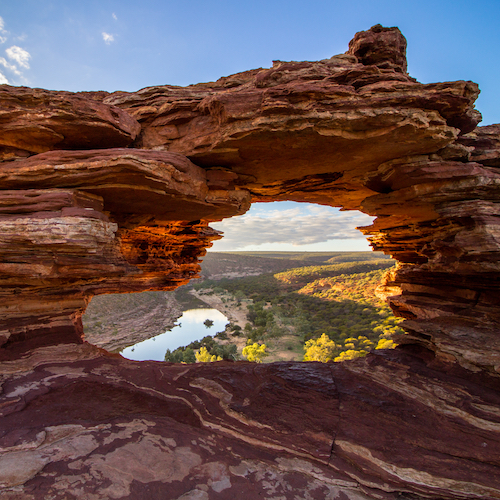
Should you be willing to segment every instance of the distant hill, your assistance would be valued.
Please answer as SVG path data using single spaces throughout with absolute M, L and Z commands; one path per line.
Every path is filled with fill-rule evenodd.
M 271 256 L 244 254 L 229 253 L 225 252 L 209 252 L 203 259 L 201 266 L 202 270 L 201 274 L 204 279 L 208 279 L 217 280 L 225 278 L 231 279 L 250 276 L 256 276 L 261 274 L 278 272 L 282 271 L 303 265 L 303 261 L 280 257 L 276 258 Z
M 385 258 L 390 259 L 390 257 L 381 252 L 367 251 L 362 251 L 346 252 L 342 251 L 322 252 L 276 251 L 230 251 L 225 252 L 208 252 L 207 255 L 214 254 L 236 255 L 245 256 L 300 261 L 303 266 L 305 261 L 318 262 L 346 262 L 367 260 L 380 259 Z
M 328 264 L 337 264 L 351 262 L 359 262 L 386 259 L 390 260 L 390 257 L 380 252 L 252 252 L 240 251 L 238 252 L 208 252 L 201 263 L 203 279 L 219 280 L 225 278 L 231 279 L 250 276 L 257 276 L 263 274 L 280 272 L 309 265 Z

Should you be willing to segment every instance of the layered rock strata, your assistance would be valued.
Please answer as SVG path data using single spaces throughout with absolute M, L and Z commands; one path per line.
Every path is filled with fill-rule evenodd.
M 243 191 L 235 191 L 230 185 L 231 177 L 227 175 L 213 188 L 205 171 L 176 153 L 134 150 L 120 149 L 50 152 L 2 164 L 0 182 L 4 189 L 0 208 L 2 233 L 0 238 L 0 294 L 1 298 L 0 343 L 20 347 L 29 338 L 39 345 L 59 331 L 61 341 L 74 341 L 82 335 L 81 316 L 89 299 L 95 294 L 152 290 L 171 290 L 185 283 L 199 271 L 198 258 L 213 239 L 221 237 L 200 217 L 217 219 L 232 214 L 242 213 L 249 207 L 249 195 Z
M 332 364 L 310 363 L 275 363 L 267 365 L 222 362 L 214 364 L 178 365 L 155 362 L 133 362 L 111 355 L 88 344 L 36 348 L 26 357 L 0 365 L 3 383 L 0 447 L 0 484 L 3 499 L 68 498 L 102 500 L 111 498 L 188 499 L 289 498 L 361 500 L 376 499 L 492 499 L 500 497 L 500 420 L 498 412 L 500 396 L 490 377 L 477 378 L 450 363 L 432 367 L 421 357 L 390 351 L 350 363 Z
M 272 69 L 260 69 L 185 88 L 166 86 L 148 88 L 134 93 L 72 93 L 0 86 L 0 314 L 0 357 L 2 361 L 1 487 L 4 498 L 215 498 L 242 496 L 276 498 L 500 498 L 498 451 L 500 415 L 499 248 L 500 126 L 476 127 L 481 115 L 473 108 L 479 89 L 473 82 L 419 83 L 407 74 L 404 38 L 396 28 L 376 27 L 356 35 L 345 54 L 317 62 L 275 62 Z M 284 364 L 261 368 L 246 364 L 172 367 L 162 364 L 129 362 L 82 343 L 81 314 L 95 294 L 172 289 L 198 274 L 198 261 L 217 234 L 208 223 L 245 212 L 251 201 L 306 201 L 361 210 L 378 218 L 364 230 L 375 249 L 389 253 L 400 262 L 397 270 L 385 278 L 385 291 L 406 332 L 397 351 L 335 366 Z

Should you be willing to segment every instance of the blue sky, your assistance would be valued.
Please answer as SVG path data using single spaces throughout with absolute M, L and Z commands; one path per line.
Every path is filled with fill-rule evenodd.
M 359 0 L 352 2 L 329 0 L 255 0 L 251 3 L 232 0 L 175 0 L 134 0 L 4 0 L 0 5 L 0 83 L 63 90 L 120 90 L 133 91 L 148 86 L 165 84 L 184 85 L 206 81 L 253 68 L 270 67 L 273 60 L 317 60 L 345 52 L 353 35 L 376 24 L 399 27 L 408 40 L 408 72 L 423 83 L 464 79 L 477 82 L 482 91 L 476 105 L 483 115 L 483 124 L 500 123 L 500 100 L 498 96 L 498 83 L 500 79 L 500 0 L 418 0 Z M 335 235 L 336 243 L 324 241 L 301 244 L 312 239 L 301 229 L 294 240 L 275 242 L 276 226 L 281 220 L 278 211 L 295 210 L 293 218 L 312 228 L 319 215 L 302 205 L 286 203 L 256 205 L 242 221 L 245 225 L 254 216 L 253 227 L 265 233 L 262 219 L 267 211 L 271 238 L 240 249 L 283 249 L 291 242 L 301 245 L 289 248 L 295 250 L 367 248 L 363 239 L 348 236 L 347 219 L 338 219 L 345 232 L 334 229 L 325 232 L 325 238 Z M 242 238 L 233 236 L 233 247 L 229 248 L 229 229 L 234 232 L 236 221 L 230 220 L 216 226 L 226 231 L 226 243 L 217 243 L 215 248 L 232 250 Z M 364 217 L 348 222 L 359 225 L 367 224 Z

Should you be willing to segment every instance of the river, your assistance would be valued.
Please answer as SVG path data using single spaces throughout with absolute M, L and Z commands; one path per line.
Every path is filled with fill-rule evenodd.
M 150 360 L 163 361 L 167 348 L 172 351 L 181 346 L 185 346 L 196 340 L 200 340 L 207 335 L 213 336 L 217 333 L 224 330 L 226 325 L 229 321 L 227 317 L 217 310 L 210 308 L 198 308 L 184 311 L 181 317 L 177 320 L 178 324 L 174 328 L 156 336 L 129 347 L 121 351 L 121 355 L 129 359 L 139 361 Z M 208 327 L 203 324 L 207 319 L 213 321 L 213 325 Z

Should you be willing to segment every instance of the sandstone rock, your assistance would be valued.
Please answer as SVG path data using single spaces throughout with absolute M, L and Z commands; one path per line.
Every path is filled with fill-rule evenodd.
M 121 147 L 128 145 L 134 140 L 140 129 L 140 125 L 128 114 L 115 107 L 84 98 L 69 92 L 59 92 L 4 85 L 0 85 L 0 147 L 14 148 L 32 153 L 38 153 L 54 149 L 73 149 Z
M 358 209 L 361 201 L 371 194 L 364 184 L 364 176 L 384 162 L 408 156 L 433 153 L 453 143 L 458 134 L 472 131 L 481 117 L 472 105 L 478 94 L 477 85 L 471 82 L 454 82 L 422 85 L 409 76 L 400 66 L 388 67 L 347 54 L 318 62 L 275 62 L 273 67 L 224 78 L 216 82 L 183 88 L 168 86 L 147 88 L 135 93 L 118 92 L 105 98 L 104 102 L 126 110 L 141 123 L 142 128 L 134 146 L 147 149 L 174 151 L 187 155 L 193 162 L 206 168 L 222 166 L 238 174 L 238 184 L 251 192 L 255 200 L 290 200 L 315 202 Z M 383 59 L 391 56 L 396 38 L 399 61 L 404 55 L 404 39 L 397 29 L 376 29 L 365 34 L 374 52 Z M 360 33 L 355 45 L 363 44 Z
M 406 263 L 387 284 L 392 289 L 398 285 L 403 294 L 389 299 L 398 314 L 410 320 L 402 325 L 412 334 L 401 342 L 418 342 L 443 355 L 450 354 L 470 369 L 477 369 L 477 365 L 498 372 L 500 368 L 500 346 L 496 334 L 499 318 L 496 284 L 500 276 L 497 264 L 500 244 L 495 201 L 500 194 L 500 178 L 495 170 L 475 162 L 433 161 L 425 156 L 388 163 L 379 167 L 379 176 L 370 180 L 382 193 L 364 200 L 363 209 L 379 216 L 371 227 L 362 228 L 365 234 L 370 234 L 374 248 L 391 253 L 398 260 Z
M 405 38 L 398 28 L 388 28 L 384 27 L 379 24 L 372 27 L 370 30 L 357 33 L 353 39 L 349 44 L 349 49 L 348 53 L 353 55 L 362 63 L 366 65 L 376 65 L 380 67 L 391 67 L 400 69 L 400 71 L 406 73 L 407 68 L 406 53 L 407 43 Z
M 303 63 L 316 73 L 305 81 L 294 81 L 305 70 L 298 64 L 281 63 L 278 67 L 258 74 L 254 81 L 243 86 L 217 92 L 213 89 L 203 91 L 189 88 L 182 94 L 180 89 L 157 88 L 143 90 L 143 105 L 149 114 L 140 116 L 141 110 L 136 110 L 135 97 L 129 101 L 124 95 L 111 96 L 105 100 L 133 112 L 144 128 L 137 145 L 149 149 L 162 148 L 186 154 L 196 163 L 206 167 L 216 165 L 224 166 L 239 174 L 241 183 L 256 196 L 280 199 L 280 191 L 286 190 L 288 196 L 301 201 L 312 195 L 306 187 L 312 182 L 326 187 L 317 193 L 333 204 L 336 195 L 338 204 L 351 202 L 354 191 L 362 189 L 356 177 L 384 161 L 408 155 L 433 151 L 453 142 L 457 134 L 434 109 L 440 99 L 447 101 L 451 98 L 450 91 L 458 93 L 462 90 L 447 88 L 438 96 L 433 88 L 429 94 L 421 84 L 401 84 L 382 87 L 357 89 L 345 83 L 344 68 L 331 67 L 326 63 Z M 263 87 L 263 81 L 283 72 L 292 81 L 270 88 Z M 182 123 L 175 125 L 180 115 L 168 101 L 182 99 Z M 414 106 L 414 101 L 433 99 L 427 110 L 424 105 Z M 333 182 L 341 178 L 343 189 L 334 189 Z M 335 82 L 336 72 L 342 72 L 341 85 Z M 418 138 L 413 143 L 407 140 L 409 134 Z M 272 174 L 280 170 L 280 181 Z M 167 133 L 173 126 L 177 133 Z M 349 196 L 342 196 L 349 187 Z M 358 154 L 351 155 L 353 146 Z M 309 155 L 311 150 L 317 151 L 314 156 Z M 152 109 L 157 110 L 155 115 L 151 115 Z
M 219 238 L 218 233 L 196 218 L 209 217 L 216 219 L 246 211 L 249 205 L 247 192 L 233 190 L 232 175 L 220 171 L 213 189 L 204 170 L 178 154 L 128 149 L 110 149 L 67 152 L 54 151 L 3 164 L 0 176 L 5 195 L 0 203 L 0 257 L 0 296 L 6 297 L 1 306 L 0 341 L 3 345 L 12 335 L 26 341 L 25 335 L 41 337 L 60 326 L 62 332 L 76 329 L 77 335 L 82 333 L 80 317 L 88 300 L 93 294 L 119 292 L 172 289 L 185 283 L 199 271 L 198 256 L 203 255 L 211 240 Z M 21 289 L 24 294 L 20 305 L 17 291 Z M 40 289 L 45 298 L 40 302 Z
M 179 154 L 163 152 L 111 148 L 106 150 L 63 151 L 53 151 L 4 164 L 0 173 L 0 183 L 4 189 L 33 189 L 74 188 L 103 197 L 105 210 L 115 214 L 150 214 L 161 217 L 165 220 L 184 220 L 189 221 L 204 218 L 216 219 L 246 211 L 250 205 L 245 191 L 234 191 L 234 174 L 216 170 L 220 181 L 213 183 L 211 175 Z
M 479 89 L 473 82 L 418 83 L 406 73 L 405 41 L 398 29 L 378 26 L 356 35 L 347 53 L 317 62 L 275 62 L 273 68 L 253 70 L 186 88 L 169 86 L 151 87 L 132 93 L 68 93 L 1 86 L 2 111 L 0 147 L 0 354 L 2 377 L 0 445 L 1 498 L 246 498 L 500 499 L 499 430 L 500 323 L 499 266 L 500 125 L 475 128 L 481 116 L 473 107 Z M 377 217 L 371 227 L 361 228 L 376 249 L 392 255 L 400 262 L 377 293 L 385 294 L 406 331 L 395 351 L 340 365 L 307 364 L 178 366 L 130 362 L 83 343 L 81 316 L 90 298 L 95 294 L 173 289 L 199 273 L 199 259 L 219 234 L 208 226 L 211 221 L 244 213 L 251 201 L 296 200 L 360 210 Z
M 476 129 L 472 132 L 461 137 L 460 139 L 460 143 L 467 146 L 470 146 L 472 150 L 472 159 L 486 166 L 495 167 L 499 167 L 500 163 L 499 159 L 500 155 L 500 124 L 481 127 Z
M 299 498 L 396 499 L 400 498 L 491 499 L 500 496 L 499 467 L 500 438 L 499 397 L 493 379 L 474 377 L 452 363 L 432 367 L 429 359 L 394 351 L 344 364 L 298 363 L 277 363 L 261 366 L 245 362 L 190 365 L 175 365 L 156 362 L 132 362 L 86 345 L 40 347 L 21 359 L 3 363 L 0 367 L 3 383 L 0 441 L 0 486 L 3 498 L 14 498 L 22 492 L 22 498 L 148 498 L 153 499 L 196 498 Z

